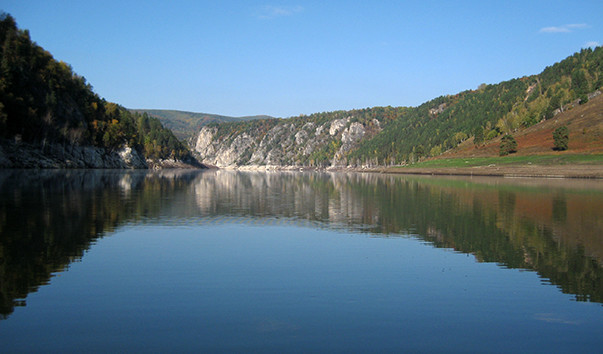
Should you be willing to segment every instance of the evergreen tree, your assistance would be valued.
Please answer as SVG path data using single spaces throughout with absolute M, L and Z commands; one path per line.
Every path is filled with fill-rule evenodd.
M 569 131 L 567 127 L 568 126 L 561 126 L 556 129 L 553 133 L 554 145 L 554 150 L 563 151 L 568 149 L 569 137 Z
M 482 144 L 484 140 L 484 131 L 482 127 L 480 126 L 479 126 L 474 129 L 474 144 L 477 146 Z
M 517 143 L 513 136 L 509 135 L 506 135 L 501 139 L 499 155 L 501 156 L 505 156 L 511 153 L 515 153 L 517 150 Z

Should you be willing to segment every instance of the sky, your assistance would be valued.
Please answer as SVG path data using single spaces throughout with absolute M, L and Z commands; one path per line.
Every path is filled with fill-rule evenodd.
M 99 96 L 128 108 L 168 109 L 236 116 L 264 114 L 279 117 L 380 106 L 416 106 L 435 97 L 477 88 L 481 83 L 493 84 L 510 79 L 534 74 L 584 48 L 603 45 L 603 1 L 544 1 L 538 0 L 474 1 L 172 1 L 0 0 L 0 10 L 13 15 L 20 29 L 28 29 L 32 39 L 58 59 L 70 64 L 76 73 L 86 78 Z

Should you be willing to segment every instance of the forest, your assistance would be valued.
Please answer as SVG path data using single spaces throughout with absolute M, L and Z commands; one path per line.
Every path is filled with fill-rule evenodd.
M 114 103 L 108 102 L 97 95 L 85 78 L 74 73 L 70 65 L 54 59 L 52 55 L 32 41 L 28 31 L 18 29 L 15 19 L 7 13 L 0 15 L 0 139 L 25 142 L 38 145 L 55 144 L 103 147 L 110 151 L 119 148 L 125 144 L 137 150 L 150 159 L 182 158 L 190 154 L 188 148 L 174 136 L 170 130 L 164 128 L 158 119 L 150 117 L 146 114 L 133 113 Z

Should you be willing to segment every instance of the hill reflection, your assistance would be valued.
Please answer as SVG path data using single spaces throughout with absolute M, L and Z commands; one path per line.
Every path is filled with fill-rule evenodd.
M 6 317 L 18 306 L 25 305 L 25 297 L 50 281 L 52 274 L 67 269 L 70 263 L 81 258 L 98 238 L 110 234 L 119 226 L 144 223 L 183 225 L 210 223 L 291 223 L 306 227 L 332 228 L 386 237 L 411 236 L 440 247 L 473 254 L 478 261 L 495 262 L 504 267 L 533 270 L 566 293 L 574 294 L 576 300 L 602 302 L 603 228 L 603 191 L 599 182 L 446 178 L 424 178 L 374 174 L 248 173 L 219 170 L 206 172 L 192 171 L 0 171 L 0 314 Z

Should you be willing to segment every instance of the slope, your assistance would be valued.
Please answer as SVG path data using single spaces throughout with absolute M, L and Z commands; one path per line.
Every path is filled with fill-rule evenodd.
M 540 122 L 533 126 L 519 130 L 513 134 L 518 144 L 516 153 L 503 157 L 499 156 L 500 137 L 483 144 L 475 145 L 473 137 L 463 142 L 456 148 L 436 157 L 430 158 L 414 164 L 376 169 L 382 172 L 412 174 L 443 175 L 453 175 L 527 177 L 603 178 L 603 95 L 599 94 L 583 105 L 567 106 L 564 112 L 557 114 L 554 118 Z M 567 151 L 554 151 L 553 130 L 565 125 L 569 131 L 569 142 Z
M 518 130 L 513 135 L 518 145 L 516 156 L 551 154 L 559 155 L 568 154 L 603 154 L 603 95 L 599 94 L 584 104 L 574 106 L 570 109 L 558 114 L 552 119 L 542 121 L 530 127 Z M 460 144 L 457 148 L 441 155 L 440 158 L 470 157 L 498 157 L 500 137 L 483 144 L 476 144 L 473 137 Z M 569 130 L 569 149 L 565 152 L 558 152 L 554 151 L 553 131 L 560 126 L 567 126 Z
M 31 40 L 28 31 L 18 29 L 16 22 L 9 14 L 0 14 L 0 167 L 70 167 L 119 168 L 130 165 L 131 157 L 135 158 L 137 167 L 147 166 L 146 160 L 185 159 L 192 161 L 189 149 L 173 136 L 172 132 L 164 128 L 158 120 L 144 115 L 131 113 L 119 105 L 106 101 L 98 96 L 84 78 L 76 74 L 68 64 L 54 59 L 52 55 Z
M 593 49 L 585 49 L 547 68 L 540 74 L 510 80 L 494 85 L 482 85 L 477 89 L 437 98 L 409 111 L 402 119 L 395 120 L 373 139 L 364 141 L 357 150 L 350 154 L 350 158 L 364 161 L 375 160 L 380 164 L 396 164 L 416 162 L 429 157 L 437 156 L 463 142 L 473 136 L 478 143 L 487 142 L 503 134 L 513 134 L 521 129 L 529 127 L 541 121 L 550 119 L 570 105 L 575 106 L 588 100 L 588 94 L 594 92 L 603 85 L 603 47 Z

